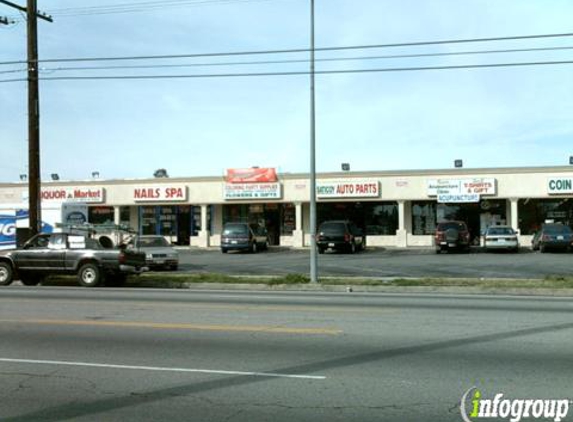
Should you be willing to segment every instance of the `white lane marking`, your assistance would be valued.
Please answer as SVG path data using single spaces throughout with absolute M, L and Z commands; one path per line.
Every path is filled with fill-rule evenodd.
M 170 372 L 191 373 L 199 373 L 225 375 L 236 375 L 243 376 L 266 377 L 304 379 L 325 380 L 326 376 L 319 376 L 275 373 L 238 371 L 216 370 L 183 368 L 160 367 L 125 365 L 107 364 L 80 362 L 44 360 L 17 359 L 0 358 L 0 362 L 29 364 L 48 365 L 91 367 L 114 369 Z

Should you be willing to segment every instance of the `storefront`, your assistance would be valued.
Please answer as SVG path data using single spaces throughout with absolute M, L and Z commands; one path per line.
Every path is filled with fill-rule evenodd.
M 222 224 L 233 222 L 241 222 L 254 223 L 266 228 L 269 236 L 269 244 L 274 245 L 279 245 L 281 236 L 290 236 L 293 229 L 291 223 L 294 204 L 282 202 L 282 185 L 279 181 L 275 168 L 257 168 L 243 169 L 228 169 L 223 191 L 225 204 L 223 206 Z
M 351 220 L 366 232 L 369 245 L 389 247 L 432 246 L 436 224 L 448 220 L 462 220 L 468 224 L 475 245 L 487 228 L 493 225 L 510 225 L 520 233 L 520 243 L 528 246 L 534 232 L 545 222 L 558 222 L 573 227 L 573 167 L 462 169 L 374 172 L 345 172 L 317 174 L 317 223 L 328 220 Z M 142 234 L 163 235 L 175 244 L 202 247 L 219 247 L 223 224 L 233 221 L 253 222 L 266 226 L 272 244 L 293 247 L 301 247 L 310 245 L 310 185 L 307 174 L 278 174 L 274 168 L 230 169 L 225 176 L 195 178 L 61 182 L 44 182 L 41 189 L 42 222 L 56 229 L 58 224 L 67 221 L 85 221 L 97 224 L 113 223 L 127 225 Z M 0 184 L 0 214 L 13 218 L 17 210 L 27 210 L 27 184 L 22 182 Z M 13 224 L 6 223 L 1 234 L 13 236 Z M 81 219 L 77 212 L 79 208 L 86 210 Z

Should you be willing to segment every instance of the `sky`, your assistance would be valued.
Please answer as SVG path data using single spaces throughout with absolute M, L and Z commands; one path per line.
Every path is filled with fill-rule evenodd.
M 44 181 L 57 172 L 62 180 L 86 180 L 97 170 L 102 179 L 149 178 L 161 167 L 172 177 L 221 176 L 227 168 L 274 167 L 281 173 L 304 173 L 310 170 L 310 86 L 308 52 L 299 53 L 94 62 L 40 62 L 41 172 Z M 573 151 L 573 64 L 489 68 L 325 74 L 316 74 L 316 167 L 319 172 L 340 171 L 341 163 L 349 163 L 352 171 L 373 171 L 453 168 L 455 159 L 462 159 L 465 168 L 517 167 L 568 165 Z M 310 0 L 85 0 L 38 0 L 38 9 L 54 16 L 54 23 L 39 20 L 39 60 L 174 55 L 303 49 L 310 46 Z M 315 0 L 316 47 L 340 47 L 430 41 L 570 33 L 573 2 L 562 0 Z M 573 49 L 422 57 L 364 59 L 370 57 L 494 50 L 573 47 L 573 37 L 535 39 L 316 52 L 317 71 L 432 67 L 502 63 L 573 61 Z M 27 82 L 1 82 L 26 77 L 25 64 L 2 64 L 26 59 L 26 22 L 20 14 L 0 3 L 0 16 L 12 17 L 17 23 L 0 26 L 0 182 L 19 181 L 19 175 L 27 172 Z M 302 72 L 298 75 L 237 77 L 161 78 L 141 80 L 48 80 L 55 77 L 143 75 L 157 76 L 271 73 Z M 124 66 L 120 69 L 76 69 L 80 67 L 105 67 Z M 120 10 L 104 9 L 108 5 L 123 6 Z M 172 67 L 124 68 L 144 65 Z M 263 63 L 259 62 L 295 60 L 287 63 Z

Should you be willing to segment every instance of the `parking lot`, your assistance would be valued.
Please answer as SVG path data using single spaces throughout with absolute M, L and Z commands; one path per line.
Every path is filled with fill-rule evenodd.
M 354 255 L 328 252 L 318 256 L 319 276 L 384 277 L 468 277 L 501 278 L 541 278 L 553 275 L 569 275 L 573 273 L 573 253 L 545 253 L 533 252 L 527 248 L 521 249 L 519 253 L 497 253 L 485 252 L 479 248 L 473 249 L 469 253 L 458 253 L 436 254 L 434 249 L 405 249 L 369 248 L 365 251 Z M 309 272 L 309 250 L 272 247 L 268 251 L 255 254 L 245 253 L 234 253 L 222 254 L 219 249 L 188 249 L 180 250 L 180 270 L 187 272 L 202 272 L 244 275 L 280 275 Z

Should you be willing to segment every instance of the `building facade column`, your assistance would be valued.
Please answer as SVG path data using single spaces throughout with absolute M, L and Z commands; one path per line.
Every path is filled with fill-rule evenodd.
M 198 246 L 201 247 L 206 248 L 210 246 L 210 231 L 208 225 L 208 205 L 202 203 L 201 208 L 201 228 L 198 235 L 199 239 Z
M 115 206 L 113 207 L 114 211 L 114 224 L 119 225 L 121 221 L 120 207 L 119 206 Z
M 293 232 L 293 247 L 297 247 L 300 248 L 304 247 L 304 243 L 303 220 L 303 210 L 302 203 L 295 203 L 295 229 Z
M 516 198 L 512 198 L 508 201 L 510 201 L 510 211 L 509 209 L 510 219 L 511 223 L 510 224 L 513 229 L 519 234 L 519 225 L 518 204 L 518 199 Z
M 396 246 L 404 248 L 408 246 L 407 237 L 407 231 L 406 222 L 409 215 L 409 203 L 406 201 L 398 201 L 398 228 L 396 232 Z

